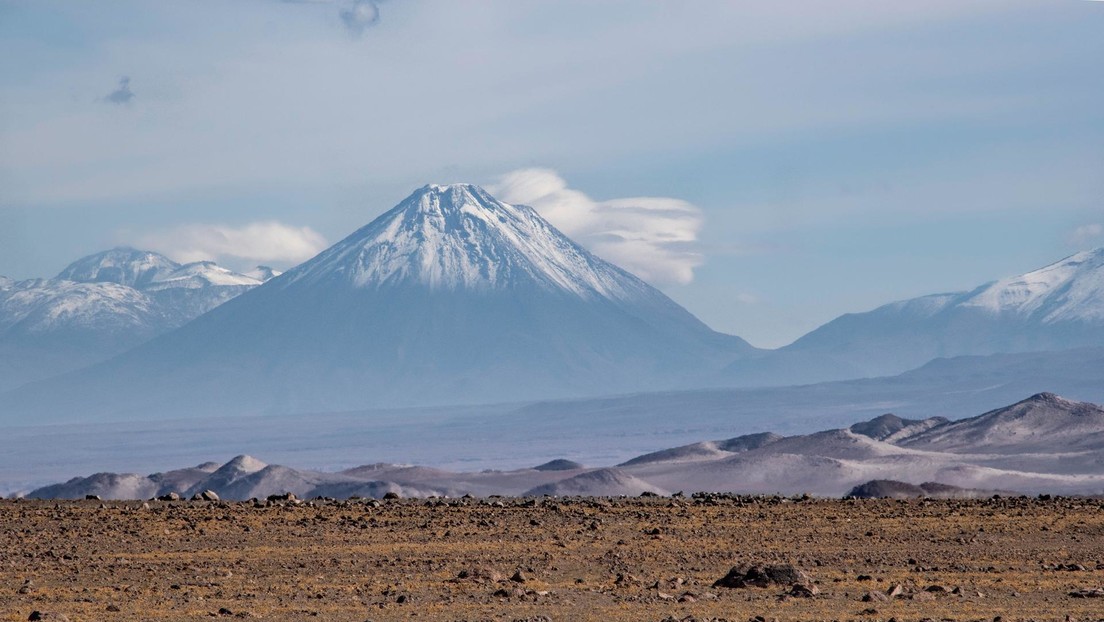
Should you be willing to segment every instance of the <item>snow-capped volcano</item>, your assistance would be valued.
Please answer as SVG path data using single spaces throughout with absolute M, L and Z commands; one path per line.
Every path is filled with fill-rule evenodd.
M 715 333 L 659 291 L 575 244 L 528 207 L 505 204 L 472 185 L 424 186 L 395 207 L 318 256 L 215 309 L 183 327 L 108 362 L 69 377 L 56 391 L 27 393 L 19 401 L 34 410 L 65 395 L 82 400 L 82 411 L 108 414 L 177 413 L 305 412 L 391 405 L 465 403 L 611 393 L 693 385 L 752 348 L 738 338 Z
M 426 185 L 396 207 L 289 274 L 288 283 L 338 281 L 357 288 L 420 286 L 432 289 L 501 290 L 522 287 L 568 292 L 583 298 L 602 297 L 622 300 L 643 294 L 651 288 L 632 275 L 592 255 L 556 230 L 530 207 L 510 205 L 497 200 L 481 188 L 466 183 L 446 186 Z

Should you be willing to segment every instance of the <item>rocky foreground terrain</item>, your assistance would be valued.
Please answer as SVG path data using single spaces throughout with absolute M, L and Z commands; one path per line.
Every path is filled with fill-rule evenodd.
M 0 620 L 181 620 L 254 618 L 272 620 L 629 620 L 634 621 L 695 620 L 1104 620 L 1104 499 L 1001 497 L 982 500 L 820 500 L 803 497 L 747 497 L 699 494 L 692 497 L 417 499 L 305 501 L 288 498 L 236 503 L 217 501 L 0 501 Z

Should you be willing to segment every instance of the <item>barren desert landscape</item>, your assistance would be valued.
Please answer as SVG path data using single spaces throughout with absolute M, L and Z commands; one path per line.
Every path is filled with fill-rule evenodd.
M 1104 622 L 1104 2 L 813 0 L 603 0 L 228 0 L 83 2 L 0 0 L 0 622 L 332 621 L 337 622 Z
M 262 500 L 247 502 L 134 502 L 9 500 L 0 502 L 1 608 L 4 620 L 174 620 L 254 618 L 274 620 L 656 620 L 1104 620 L 1104 500 L 1023 496 L 974 500 L 830 500 L 795 497 L 696 494 L 688 497 L 420 499 L 326 501 Z

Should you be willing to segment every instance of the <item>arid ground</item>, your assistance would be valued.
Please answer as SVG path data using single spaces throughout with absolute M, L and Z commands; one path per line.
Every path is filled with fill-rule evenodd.
M 1001 498 L 978 501 L 819 500 L 773 497 L 698 496 L 607 499 L 448 499 L 288 503 L 0 501 L 0 619 L 16 621 L 35 617 L 73 620 L 180 620 L 254 618 L 270 620 L 624 620 L 628 621 L 695 620 L 923 620 L 1104 620 L 1104 573 L 1104 500 Z M 795 595 L 789 581 L 760 587 L 713 587 L 735 565 L 785 565 L 804 571 L 812 596 Z

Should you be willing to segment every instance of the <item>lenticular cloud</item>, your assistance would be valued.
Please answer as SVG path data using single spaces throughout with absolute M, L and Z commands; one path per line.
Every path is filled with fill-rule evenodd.
M 504 175 L 489 190 L 506 202 L 531 206 L 563 232 L 598 255 L 620 266 L 653 284 L 684 284 L 693 281 L 695 268 L 703 264 L 703 257 L 696 249 L 697 237 L 703 223 L 702 211 L 690 203 L 679 199 L 660 197 L 637 197 L 598 201 L 579 191 L 569 188 L 566 181 L 552 169 L 533 168 L 513 171 Z

